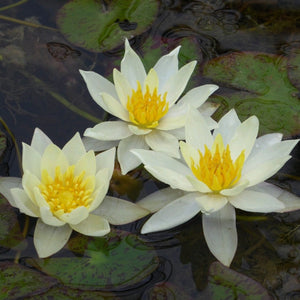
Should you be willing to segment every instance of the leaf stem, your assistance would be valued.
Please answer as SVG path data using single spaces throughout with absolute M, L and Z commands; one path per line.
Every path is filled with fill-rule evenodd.
M 29 0 L 20 0 L 19 2 L 5 6 L 0 8 L 0 11 L 2 11 L 18 6 L 28 1 Z
M 26 238 L 28 232 L 29 226 L 29 216 L 26 215 L 25 220 L 24 227 L 22 233 L 23 237 Z M 21 254 L 21 250 L 18 250 L 16 254 L 14 259 L 14 263 L 17 264 L 19 263 L 19 261 Z

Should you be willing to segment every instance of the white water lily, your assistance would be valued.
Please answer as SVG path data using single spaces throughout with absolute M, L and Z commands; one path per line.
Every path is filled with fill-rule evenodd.
M 121 72 L 114 68 L 113 75 L 114 84 L 95 72 L 80 71 L 95 102 L 106 111 L 120 120 L 103 122 L 85 131 L 84 136 L 99 140 L 98 145 L 92 144 L 95 151 L 106 149 L 112 145 L 118 145 L 117 154 L 122 173 L 125 174 L 138 166 L 141 162 L 129 150 L 134 149 L 150 149 L 163 152 L 178 158 L 179 154 L 178 139 L 184 138 L 184 127 L 188 105 L 199 108 L 203 114 L 211 129 L 217 125 L 210 117 L 216 107 L 212 104 L 204 103 L 207 99 L 219 86 L 208 84 L 192 89 L 178 101 L 186 86 L 196 64 L 195 60 L 178 69 L 178 54 L 180 47 L 178 47 L 168 54 L 160 58 L 147 75 L 141 60 L 131 47 L 126 39 L 125 44 L 125 53 L 121 63 Z
M 21 212 L 29 216 L 38 218 L 34 233 L 34 244 L 39 257 L 47 257 L 59 251 L 67 242 L 73 230 L 89 236 L 102 236 L 111 231 L 109 223 L 118 225 L 128 223 L 147 215 L 149 211 L 130 202 L 112 197 L 106 196 L 114 167 L 115 147 L 95 156 L 93 151 L 87 152 L 78 133 L 61 149 L 52 143 L 50 139 L 40 130 L 36 128 L 30 145 L 23 143 L 23 153 L 22 162 L 24 174 L 21 179 L 7 177 L 0 179 L 0 192 L 5 196 L 12 206 L 19 208 Z
M 189 220 L 201 211 L 202 215 L 204 235 L 209 248 L 216 258 L 225 265 L 230 265 L 237 248 L 237 235 L 235 219 L 235 207 L 246 211 L 263 213 L 274 212 L 283 212 L 300 209 L 300 199 L 292 194 L 264 181 L 277 172 L 291 156 L 289 154 L 299 140 L 291 140 L 281 141 L 283 135 L 276 133 L 264 135 L 256 139 L 259 125 L 258 119 L 254 116 L 241 123 L 235 111 L 231 110 L 219 121 L 218 126 L 212 134 L 201 115 L 196 110 L 190 109 L 186 125 L 186 142 L 179 142 L 183 160 L 177 160 L 162 153 L 146 150 L 131 150 L 143 163 L 148 171 L 158 179 L 170 185 L 174 190 L 168 195 L 170 188 L 165 189 L 143 199 L 138 204 L 156 213 L 151 216 L 144 225 L 141 232 L 146 233 L 170 229 Z

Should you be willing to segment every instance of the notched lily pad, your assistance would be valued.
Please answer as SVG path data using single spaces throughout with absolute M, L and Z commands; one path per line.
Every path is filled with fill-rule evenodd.
M 143 32 L 149 27 L 156 17 L 159 5 L 157 0 L 137 0 L 129 1 L 117 0 L 107 1 L 85 0 L 73 0 L 64 5 L 57 14 L 57 23 L 61 31 L 69 41 L 90 51 L 101 52 L 110 50 L 124 43 L 124 38 L 130 38 Z
M 38 259 L 28 259 L 27 263 L 36 267 L 45 273 L 58 279 L 65 285 L 86 290 L 97 290 L 101 289 L 112 290 L 120 289 L 126 287 L 136 284 L 151 274 L 158 267 L 158 259 L 154 250 L 139 240 L 137 236 L 128 233 L 123 231 L 114 231 L 104 237 L 98 238 L 91 238 L 79 236 L 71 240 L 69 247 L 79 255 L 85 256 Z
M 261 123 L 260 130 L 260 134 L 275 132 L 281 132 L 288 136 L 295 135 L 300 132 L 300 102 L 297 96 L 298 91 L 291 83 L 288 77 L 287 70 L 287 59 L 284 57 L 279 57 L 275 55 L 261 53 L 246 52 L 242 53 L 231 53 L 212 60 L 205 64 L 203 71 L 204 75 L 210 78 L 218 84 L 227 86 L 235 89 L 219 97 L 213 96 L 214 101 L 221 104 L 218 114 L 219 118 L 223 115 L 231 108 L 235 108 L 238 114 L 242 119 L 246 119 L 251 115 L 256 115 L 259 119 Z M 300 63 L 300 61 L 294 61 L 294 64 Z
M 21 299 L 42 293 L 46 291 L 58 283 L 56 279 L 43 275 L 38 272 L 20 265 L 9 262 L 0 262 L 0 299 Z

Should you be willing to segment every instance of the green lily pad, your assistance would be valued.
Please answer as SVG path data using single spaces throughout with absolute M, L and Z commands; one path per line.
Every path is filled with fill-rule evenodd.
M 299 89 L 300 89 L 300 47 L 299 49 L 295 49 L 294 53 L 291 54 L 288 58 L 288 74 L 289 78 L 293 85 Z
M 260 134 L 275 132 L 281 132 L 288 136 L 294 135 L 300 133 L 300 103 L 297 94 L 298 90 L 292 85 L 288 77 L 287 70 L 287 59 L 270 54 L 246 52 L 244 53 L 231 53 L 214 59 L 205 64 L 203 71 L 204 75 L 210 78 L 218 84 L 227 86 L 240 91 L 233 91 L 223 94 L 219 97 L 211 97 L 214 101 L 221 104 L 217 117 L 222 117 L 230 108 L 235 108 L 238 114 L 243 120 L 247 118 L 251 115 L 256 115 L 260 121 Z M 299 61 L 293 63 L 299 63 Z
M 21 265 L 8 262 L 0 262 L 0 299 L 25 299 L 23 298 L 39 294 L 47 290 L 53 286 L 57 284 L 57 280 L 53 278 L 43 275 L 41 273 L 25 267 Z
M 158 0 L 137 0 L 129 1 L 117 0 L 107 1 L 85 0 L 73 0 L 64 5 L 59 11 L 57 17 L 57 23 L 61 31 L 69 41 L 90 51 L 101 52 L 110 50 L 124 43 L 124 38 L 130 38 L 143 32 L 149 27 L 154 20 L 158 11 Z
M 146 245 L 136 236 L 123 231 L 114 231 L 104 237 L 98 238 L 92 238 L 80 236 L 76 237 L 69 243 L 69 247 L 78 254 L 82 255 L 84 251 L 84 256 L 40 259 L 28 259 L 27 263 L 36 267 L 45 273 L 58 279 L 67 286 L 79 288 L 84 290 L 115 289 L 119 289 L 133 285 L 144 279 L 152 273 L 158 267 L 158 259 L 154 250 L 150 247 Z
M 271 298 L 268 294 L 266 290 L 257 282 L 250 278 L 231 269 L 226 267 L 219 262 L 215 262 L 211 264 L 209 271 L 208 286 L 207 288 L 209 295 L 208 299 L 218 300 L 227 299 L 236 299 L 259 300 L 270 300 Z
M 0 246 L 8 248 L 10 248 L 14 247 L 24 240 L 24 238 L 21 232 L 17 216 L 14 209 L 3 196 L 0 195 Z

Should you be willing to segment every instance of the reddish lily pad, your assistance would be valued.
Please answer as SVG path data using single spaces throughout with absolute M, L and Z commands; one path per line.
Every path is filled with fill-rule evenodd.
M 124 43 L 124 38 L 130 38 L 143 32 L 149 27 L 156 17 L 159 5 L 157 0 L 139 0 L 129 1 L 117 0 L 107 1 L 85 0 L 73 0 L 64 5 L 57 14 L 57 23 L 61 31 L 69 41 L 90 51 L 101 52 L 110 50 Z
M 215 101 L 221 104 L 220 108 L 218 112 L 219 116 L 224 115 L 229 109 L 234 108 L 242 119 L 245 119 L 251 115 L 256 115 L 259 119 L 261 123 L 260 130 L 260 134 L 280 131 L 287 136 L 298 134 L 300 131 L 300 102 L 297 96 L 298 91 L 291 83 L 288 77 L 287 70 L 287 59 L 283 57 L 279 57 L 274 55 L 261 53 L 243 52 L 245 53 L 232 53 L 219 57 L 208 62 L 204 67 L 204 75 L 210 78 L 220 85 L 228 86 L 240 91 L 227 93 L 218 97 L 211 97 Z
M 0 262 L 0 299 L 21 299 L 42 293 L 49 289 L 58 283 L 56 279 L 43 275 L 41 273 L 25 267 L 21 265 L 8 262 Z
M 58 279 L 65 285 L 86 290 L 92 290 L 107 289 L 112 290 L 127 287 L 137 283 L 150 275 L 158 267 L 158 259 L 154 250 L 150 247 L 146 245 L 134 235 L 121 231 L 113 232 L 106 236 L 99 238 L 90 238 L 82 236 L 72 239 L 69 245 L 73 251 L 79 254 L 85 253 L 83 257 L 69 257 L 38 259 L 28 259 L 27 263 L 31 264 L 45 273 Z

